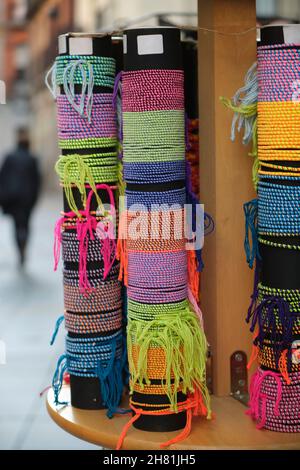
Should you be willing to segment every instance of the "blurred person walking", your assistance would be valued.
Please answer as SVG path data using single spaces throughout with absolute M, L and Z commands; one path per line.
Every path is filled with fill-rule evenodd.
M 12 216 L 14 222 L 15 238 L 19 256 L 19 261 L 21 266 L 25 263 L 25 259 L 27 242 L 29 237 L 29 229 L 30 217 L 39 195 L 41 183 L 41 178 L 37 159 L 30 151 L 30 146 L 29 135 L 27 129 L 23 128 L 17 131 L 17 147 L 5 157 L 4 162 L 0 170 L 0 204 L 4 213 Z

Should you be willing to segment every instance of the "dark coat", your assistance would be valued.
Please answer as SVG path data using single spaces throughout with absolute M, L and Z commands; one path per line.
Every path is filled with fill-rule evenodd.
M 0 206 L 2 206 L 3 212 L 14 216 L 20 212 L 22 212 L 29 215 L 35 204 L 39 195 L 41 180 L 37 159 L 26 149 L 20 147 L 6 157 L 0 172 Z

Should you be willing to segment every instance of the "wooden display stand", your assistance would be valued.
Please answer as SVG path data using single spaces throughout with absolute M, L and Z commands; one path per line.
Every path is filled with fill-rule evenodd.
M 213 397 L 212 404 L 217 419 L 209 421 L 204 418 L 194 419 L 191 435 L 185 440 L 169 447 L 170 450 L 219 450 L 284 449 L 300 449 L 300 440 L 298 435 L 279 434 L 264 430 L 259 432 L 249 417 L 245 416 L 245 406 L 230 397 Z M 48 412 L 55 422 L 66 431 L 79 438 L 108 449 L 115 449 L 119 437 L 124 425 L 128 422 L 129 416 L 116 416 L 112 419 L 107 419 L 105 410 L 88 411 L 77 409 L 71 406 L 57 407 L 53 404 L 53 393 L 51 389 L 48 394 L 47 405 Z M 159 450 L 159 444 L 176 436 L 179 432 L 163 433 L 141 431 L 131 427 L 124 441 L 122 450 Z M 62 400 L 69 400 L 70 396 L 69 387 L 65 386 L 62 390 L 61 395 Z M 129 403 L 124 402 L 124 408 Z
M 251 348 L 251 336 L 244 320 L 246 315 L 253 283 L 253 272 L 248 268 L 243 251 L 244 226 L 243 203 L 255 197 L 251 178 L 252 158 L 246 155 L 252 150 L 243 146 L 240 138 L 233 144 L 230 140 L 230 130 L 232 115 L 220 102 L 219 96 L 231 97 L 243 83 L 244 76 L 249 67 L 256 59 L 256 19 L 255 0 L 198 0 L 199 26 L 198 40 L 199 46 L 199 97 L 201 198 L 206 210 L 215 219 L 216 231 L 205 240 L 204 255 L 205 269 L 201 278 L 201 299 L 207 337 L 211 346 L 213 387 L 212 408 L 216 416 L 215 420 L 194 419 L 191 435 L 184 441 L 173 445 L 170 449 L 192 450 L 241 449 L 300 449 L 300 436 L 296 435 L 257 430 L 255 424 L 245 415 L 246 407 L 230 397 L 230 357 L 236 351 L 243 351 L 249 356 Z M 114 448 L 124 425 L 129 420 L 128 415 L 107 419 L 104 410 L 94 411 L 83 411 L 69 406 L 56 408 L 53 404 L 53 395 L 51 390 L 48 395 L 47 406 L 50 415 L 58 425 L 77 437 L 107 448 Z M 122 449 L 159 449 L 159 444 L 172 438 L 177 433 L 152 433 L 138 430 L 130 427 Z M 61 399 L 68 399 L 69 389 L 64 386 Z M 241 31 L 249 31 L 244 34 L 234 35 Z

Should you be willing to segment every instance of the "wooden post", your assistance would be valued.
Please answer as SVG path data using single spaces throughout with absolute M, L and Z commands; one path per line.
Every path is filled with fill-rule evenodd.
M 249 357 L 251 349 L 251 337 L 248 327 L 244 321 L 249 303 L 254 273 L 247 266 L 243 249 L 244 229 L 243 203 L 254 197 L 251 169 L 253 160 L 247 153 L 252 149 L 242 145 L 240 135 L 235 143 L 230 142 L 230 130 L 232 113 L 221 104 L 219 96 L 232 97 L 234 93 L 243 83 L 245 73 L 256 59 L 256 19 L 255 0 L 198 0 L 199 30 L 199 112 L 200 134 L 200 180 L 201 202 L 205 204 L 205 211 L 212 215 L 216 223 L 215 233 L 206 238 L 203 252 L 205 267 L 201 280 L 202 307 L 205 321 L 205 328 L 213 357 L 213 390 L 216 395 L 227 395 L 230 391 L 230 355 L 237 350 L 244 350 Z M 220 34 L 225 33 L 241 32 L 251 28 L 254 29 L 242 35 Z M 220 33 L 205 31 L 201 28 L 220 31 Z

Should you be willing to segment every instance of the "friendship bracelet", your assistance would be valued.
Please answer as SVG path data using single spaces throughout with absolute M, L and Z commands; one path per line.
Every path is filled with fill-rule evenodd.
M 58 135 L 59 139 L 79 139 L 106 137 L 113 137 L 117 135 L 115 112 L 113 108 L 112 98 L 112 94 L 95 94 L 93 98 L 93 104 L 89 121 L 85 116 L 81 116 L 73 107 L 65 95 L 61 95 L 57 97 L 57 113 Z M 78 106 L 81 104 L 80 99 L 80 95 L 75 95 L 74 103 Z M 83 103 L 83 107 L 87 108 L 87 96 Z
M 297 132 L 300 122 L 300 104 L 296 102 L 258 102 L 258 158 L 260 158 L 260 148 L 262 147 L 265 149 L 298 149 L 300 140 Z
M 287 385 L 283 378 L 278 374 L 274 372 L 259 369 L 252 376 L 250 388 L 250 394 L 249 409 L 247 413 L 257 424 L 258 429 L 264 428 L 272 431 L 285 432 L 300 432 L 299 406 L 300 388 L 300 377 L 299 373 L 290 374 L 291 384 Z
M 128 162 L 124 161 L 124 177 L 127 183 L 143 183 L 147 184 L 149 180 L 153 183 L 159 183 L 183 180 L 185 179 L 185 163 L 182 159 L 178 161 L 167 161 L 146 163 L 144 162 Z
M 170 110 L 168 111 L 158 111 L 135 113 L 123 113 L 123 151 L 125 156 L 127 150 L 129 150 L 134 141 L 134 148 L 145 148 L 149 147 L 168 148 L 176 147 L 184 152 L 185 148 L 184 119 L 184 110 Z M 148 145 L 144 145 L 146 141 Z M 171 121 L 172 126 L 169 125 Z
M 76 154 L 76 155 L 61 156 L 57 162 L 55 169 L 63 185 L 69 182 L 74 182 L 81 181 L 85 184 L 105 183 L 107 182 L 111 183 L 117 181 L 117 157 L 115 153 L 110 156 L 104 156 L 100 155 L 96 157 L 85 156 Z
M 143 386 L 139 385 L 140 384 L 135 384 L 131 387 L 134 391 L 134 393 L 138 393 L 142 395 L 166 395 L 166 386 L 162 383 L 158 384 L 154 384 L 150 383 L 149 385 L 143 384 Z M 159 404 L 159 405 L 156 403 L 152 404 L 148 403 L 149 404 L 145 404 L 145 406 L 155 408 L 159 406 L 166 407 L 170 405 L 171 404 L 165 403 L 167 404 Z M 182 386 L 180 383 L 178 387 L 175 391 L 175 384 L 171 384 L 171 388 L 174 392 L 176 391 L 177 393 L 182 392 Z M 134 401 L 131 397 L 131 403 L 135 405 L 140 405 L 140 402 L 136 401 Z M 157 378 L 160 379 L 160 377 Z
M 63 273 L 63 278 L 64 284 L 76 287 L 79 287 L 80 274 L 79 273 L 77 263 L 76 265 L 76 269 L 72 270 L 68 269 L 64 266 Z M 92 287 L 96 287 L 103 282 L 104 275 L 105 271 L 103 267 L 96 269 L 91 269 L 87 268 L 87 278 L 91 286 Z M 105 279 L 106 281 L 117 279 L 119 272 L 119 263 L 115 263 L 111 268 L 110 271 Z
M 122 73 L 122 80 L 123 84 L 122 91 L 122 104 L 123 112 L 138 112 L 147 111 L 184 109 L 184 89 L 183 84 L 184 78 L 184 74 L 182 70 L 150 70 L 127 71 Z
M 259 154 L 259 159 L 260 163 L 264 166 L 265 162 L 272 161 L 280 160 L 285 161 L 299 161 L 300 159 L 300 151 L 296 149 L 288 149 L 290 150 L 282 149 L 269 149 L 261 148 Z
M 147 253 L 141 252 L 128 252 L 128 266 L 129 286 L 135 284 L 144 289 L 157 289 L 167 287 L 176 287 L 186 284 L 187 280 L 187 255 L 185 249 L 184 251 L 172 252 L 166 252 L 162 253 L 158 252 Z
M 58 144 L 60 149 L 71 150 L 81 149 L 96 148 L 105 148 L 116 147 L 117 143 L 117 139 L 114 137 L 96 137 L 92 138 L 88 138 L 66 139 L 59 139 Z
M 296 312 L 300 314 L 300 289 L 295 290 L 289 289 L 284 289 L 269 287 L 259 283 L 258 288 L 259 296 L 263 297 L 268 296 L 280 297 L 289 303 L 290 308 L 292 312 Z
M 185 209 L 173 207 L 169 211 L 164 209 L 165 210 L 151 212 L 147 211 L 140 211 L 128 210 L 122 212 L 122 229 L 126 235 L 125 237 L 127 241 L 128 245 L 144 241 L 156 243 L 156 242 L 167 243 L 171 244 L 185 240 Z M 135 225 L 138 221 L 140 224 L 140 229 L 136 237 L 137 233 L 132 234 L 128 233 L 131 227 Z M 141 251 L 148 251 L 147 249 Z
M 163 286 L 159 288 L 151 290 L 152 289 L 146 290 L 144 287 L 140 288 L 134 285 L 128 283 L 127 288 L 128 296 L 133 300 L 143 303 L 153 304 L 157 304 L 167 302 L 179 302 L 187 298 L 188 292 L 188 288 L 186 284 L 172 288 Z
M 59 358 L 53 378 L 52 385 L 54 392 L 54 400 L 56 404 L 65 404 L 59 401 L 59 394 L 62 387 L 64 374 L 67 372 L 71 375 L 82 377 L 94 377 L 99 379 L 101 396 L 103 405 L 108 408 L 108 417 L 112 417 L 120 403 L 123 391 L 123 375 L 125 364 L 125 356 L 123 348 L 123 341 L 122 330 L 112 335 L 98 337 L 71 338 L 68 334 L 66 340 L 66 353 Z
M 144 208 L 144 210 L 150 210 L 155 211 L 164 210 L 162 211 L 169 210 L 173 207 L 178 209 L 183 208 L 186 200 L 186 192 L 185 187 L 181 189 L 177 189 L 165 191 L 133 191 L 126 189 L 125 194 L 127 198 L 127 207 L 132 210 L 132 206 Z
M 290 182 L 300 183 L 300 175 L 292 176 L 278 174 L 266 175 L 262 174 L 260 175 L 260 179 L 261 181 L 268 180 L 278 180 L 286 183 L 287 184 Z
M 91 66 L 94 85 L 112 88 L 114 87 L 115 68 L 116 67 L 114 58 L 93 56 L 75 55 L 70 56 L 64 55 L 65 56 L 59 55 L 55 61 L 55 77 L 56 83 L 59 87 L 64 84 L 65 78 L 67 78 L 74 84 L 80 85 L 84 83 L 84 73 L 89 75 Z M 66 75 L 66 69 L 68 74 Z
M 258 240 L 261 244 L 277 248 L 287 249 L 292 250 L 300 250 L 300 245 L 289 244 L 285 243 L 273 242 L 275 241 L 265 239 L 261 237 L 258 237 Z
M 158 347 L 165 351 L 166 362 L 168 366 L 165 372 L 161 371 L 166 381 L 166 394 L 175 407 L 177 399 L 177 393 L 172 392 L 171 382 L 172 378 L 177 387 L 182 380 L 183 391 L 194 390 L 193 384 L 199 384 L 200 388 L 205 381 L 206 343 L 204 333 L 199 324 L 199 320 L 189 307 L 187 301 L 172 304 L 152 305 L 141 304 L 128 299 L 128 316 L 127 337 L 128 357 L 132 384 L 137 383 L 142 386 L 149 383 L 149 378 L 147 374 L 148 366 L 147 356 L 149 348 Z M 139 356 L 137 368 L 132 355 L 134 345 L 139 348 Z M 162 367 L 158 363 L 156 367 Z
M 121 287 L 118 280 L 110 280 L 112 281 L 107 281 L 99 286 L 92 289 L 84 294 L 83 294 L 79 288 L 72 286 L 64 285 L 64 304 L 66 309 L 74 313 L 84 313 L 82 312 L 90 313 L 94 312 L 97 313 L 102 311 L 113 310 L 120 307 L 121 295 Z
M 285 350 L 286 354 L 279 358 L 277 353 L 278 347 L 274 349 L 272 341 L 265 340 L 263 344 L 259 346 L 258 356 L 258 360 L 261 366 L 270 369 L 274 370 L 279 373 L 281 373 L 287 382 L 290 382 L 289 374 L 297 372 L 300 373 L 300 340 L 293 341 L 289 349 Z M 294 348 L 292 347 L 298 343 L 298 348 Z M 284 361 L 284 364 L 281 363 Z
M 167 372 L 168 366 L 166 354 L 165 349 L 158 347 L 149 347 L 147 353 L 147 372 L 148 382 L 142 383 L 143 384 L 136 383 L 131 385 L 133 386 L 130 388 L 136 392 L 138 391 L 141 393 L 147 393 L 146 390 L 151 388 L 155 390 L 159 389 L 160 393 L 165 394 L 165 380 Z M 136 370 L 139 366 L 140 347 L 134 344 L 132 344 L 131 354 L 132 360 Z M 182 382 L 179 386 L 179 388 L 175 387 L 173 380 L 175 376 L 171 364 L 171 384 L 170 386 L 178 391 L 183 389 Z M 183 352 L 183 347 L 181 345 L 180 352 Z M 159 383 L 155 383 L 150 381 L 159 381 Z M 164 390 L 162 393 L 162 387 Z
M 297 209 L 298 202 L 300 201 L 300 187 L 296 186 L 290 186 L 286 185 L 260 181 L 258 185 L 258 232 L 261 234 L 265 233 L 270 235 L 275 234 L 282 234 L 297 235 L 300 231 L 300 215 Z M 273 217 L 275 213 L 277 217 Z
M 128 314 L 127 337 L 130 377 L 130 393 L 143 393 L 143 401 L 135 396 L 130 405 L 136 414 L 134 421 L 142 414 L 156 415 L 176 413 L 187 406 L 190 411 L 197 401 L 182 402 L 179 392 L 195 393 L 199 398 L 199 414 L 209 414 L 209 398 L 205 385 L 205 371 L 206 341 L 201 325 L 201 321 L 188 302 L 187 254 L 183 246 L 185 239 L 184 224 L 176 223 L 175 215 L 170 216 L 173 208 L 182 222 L 187 195 L 185 184 L 186 176 L 185 157 L 186 143 L 184 106 L 183 71 L 143 70 L 122 73 L 123 160 L 126 185 L 127 211 L 121 215 L 117 251 L 117 255 L 121 262 L 120 277 L 124 276 L 128 297 Z M 166 191 L 140 191 L 135 184 L 165 184 Z M 150 395 L 164 395 L 164 401 L 155 407 L 151 399 L 148 407 L 147 391 Z M 124 429 L 117 448 L 121 447 L 126 430 L 131 425 L 132 419 Z M 170 237 L 164 237 L 164 231 L 170 227 Z M 157 384 L 151 382 L 152 376 L 156 376 Z M 139 225 L 138 233 L 133 227 Z
M 67 311 L 66 310 L 64 314 L 65 318 L 65 327 L 69 332 L 78 334 L 103 333 L 109 331 L 120 330 L 122 327 L 122 309 L 117 309 L 119 310 L 97 314 L 89 314 L 85 315 L 77 314 Z
M 140 147 L 138 146 L 130 145 L 123 148 L 123 159 L 124 163 L 144 163 L 155 162 L 153 163 L 184 161 L 184 147 L 164 148 L 155 147 L 147 148 Z

